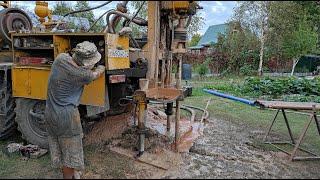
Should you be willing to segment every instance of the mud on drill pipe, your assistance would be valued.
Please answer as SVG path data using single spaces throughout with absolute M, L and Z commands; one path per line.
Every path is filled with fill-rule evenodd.
M 144 151 L 145 139 L 146 129 L 145 122 L 146 124 L 147 110 L 147 105 L 148 101 L 146 96 L 146 92 L 145 92 L 148 88 L 149 81 L 147 80 L 149 79 L 140 79 L 139 82 L 140 90 L 135 91 L 134 96 L 133 94 L 134 99 L 137 104 L 138 110 L 138 125 L 139 143 L 139 150 L 138 157 L 142 155 Z

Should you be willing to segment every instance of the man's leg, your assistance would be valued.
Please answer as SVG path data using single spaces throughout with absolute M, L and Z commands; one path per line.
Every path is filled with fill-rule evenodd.
M 64 178 L 71 178 L 78 179 L 80 178 L 78 172 L 78 170 L 84 170 L 84 159 L 83 154 L 82 137 L 81 135 L 77 135 L 69 138 L 59 138 L 59 140 L 61 147 L 62 151 L 63 167 Z
M 75 175 L 74 171 L 75 172 L 73 168 L 68 168 L 70 167 L 63 166 L 62 170 L 63 174 L 63 178 L 66 179 L 74 179 L 74 173 Z

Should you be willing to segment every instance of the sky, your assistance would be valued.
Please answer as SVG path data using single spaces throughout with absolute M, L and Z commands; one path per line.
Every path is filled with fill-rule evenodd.
M 231 18 L 233 12 L 233 8 L 237 6 L 237 5 L 236 1 L 199 1 L 200 6 L 204 7 L 202 8 L 204 9 L 199 10 L 200 15 L 205 18 L 205 23 L 199 32 L 200 34 L 204 34 L 208 27 L 211 25 L 221 24 L 226 22 L 227 20 Z M 109 4 L 101 8 L 94 10 L 94 14 L 97 19 L 102 13 L 112 8 L 115 8 L 118 1 L 114 1 Z M 21 6 L 25 6 L 28 10 L 33 11 L 35 6 L 35 1 L 12 1 L 12 4 L 17 4 Z M 105 2 L 106 1 L 89 1 L 89 5 L 92 7 L 97 6 Z M 57 1 L 47 1 L 49 6 L 49 8 L 53 8 L 56 2 Z M 75 5 L 76 1 L 69 1 L 70 5 Z

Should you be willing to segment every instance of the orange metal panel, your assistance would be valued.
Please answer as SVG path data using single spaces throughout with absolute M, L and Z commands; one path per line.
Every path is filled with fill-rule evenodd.
M 107 60 L 106 67 L 107 70 L 121 69 L 125 69 L 130 68 L 129 53 L 129 41 L 128 37 L 124 36 L 120 36 L 116 34 L 108 34 L 107 37 L 108 58 Z
M 36 67 L 25 66 L 21 67 L 14 67 L 12 71 L 13 85 L 13 97 L 21 97 L 35 99 L 45 100 L 47 96 L 47 85 L 50 72 L 50 68 L 40 67 Z M 81 104 L 97 106 L 104 106 L 105 102 L 105 75 L 102 76 L 85 87 L 84 91 L 81 98 Z
M 54 58 L 56 58 L 60 53 L 64 53 L 68 51 L 70 49 L 70 45 L 69 38 L 68 36 L 63 36 L 53 35 L 54 52 Z

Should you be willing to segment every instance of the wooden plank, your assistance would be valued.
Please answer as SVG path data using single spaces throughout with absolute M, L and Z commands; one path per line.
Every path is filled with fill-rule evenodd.
M 284 109 L 301 110 L 313 110 L 313 105 L 316 105 L 316 110 L 320 110 L 320 105 L 319 103 L 307 102 L 293 102 L 275 101 L 263 101 L 257 100 L 257 104 L 258 103 L 263 106 L 267 108 L 278 109 Z

